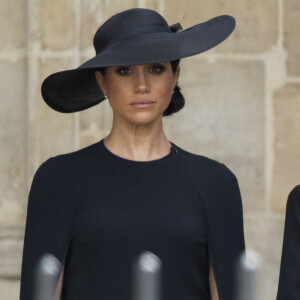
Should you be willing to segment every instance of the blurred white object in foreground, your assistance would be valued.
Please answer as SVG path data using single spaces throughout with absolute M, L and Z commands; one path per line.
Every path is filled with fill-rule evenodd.
M 55 299 L 55 293 L 57 286 L 62 266 L 59 260 L 50 254 L 46 253 L 47 254 L 43 255 L 36 267 L 35 282 L 35 296 L 34 300 L 51 300 Z
M 261 271 L 262 260 L 261 256 L 253 250 L 248 250 L 242 253 L 239 259 L 237 264 L 236 279 L 236 296 L 235 300 L 257 300 L 258 295 L 259 277 L 260 269 Z
M 161 260 L 157 256 L 150 252 L 146 251 L 141 254 L 138 259 L 134 264 L 133 281 L 133 300 L 160 300 L 161 296 Z

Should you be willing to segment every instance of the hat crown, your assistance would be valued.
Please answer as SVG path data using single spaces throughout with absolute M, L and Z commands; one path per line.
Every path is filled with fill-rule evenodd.
M 109 46 L 122 40 L 126 40 L 130 37 L 139 34 L 144 34 L 162 32 L 172 32 L 166 20 L 158 13 L 154 11 L 149 9 L 144 9 L 137 8 L 124 11 L 115 15 L 105 22 L 97 31 L 94 37 L 93 43 L 97 54 L 103 51 Z

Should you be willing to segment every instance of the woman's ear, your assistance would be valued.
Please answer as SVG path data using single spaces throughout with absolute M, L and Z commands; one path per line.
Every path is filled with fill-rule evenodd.
M 174 89 L 176 85 L 177 85 L 180 74 L 180 68 L 178 65 L 176 72 L 174 74 Z
M 103 75 L 100 71 L 96 70 L 95 72 L 95 76 L 96 80 L 98 83 L 98 84 L 100 87 L 103 93 L 106 94 L 106 87 L 105 80 Z

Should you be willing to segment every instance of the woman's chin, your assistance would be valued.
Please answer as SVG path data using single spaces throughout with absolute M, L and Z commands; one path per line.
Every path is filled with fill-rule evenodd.
M 149 125 L 155 122 L 160 121 L 158 120 L 162 118 L 163 113 L 159 114 L 156 112 L 157 113 L 146 111 L 142 111 L 131 114 L 130 118 L 127 119 L 128 121 L 137 125 L 144 125 L 144 126 L 149 124 Z

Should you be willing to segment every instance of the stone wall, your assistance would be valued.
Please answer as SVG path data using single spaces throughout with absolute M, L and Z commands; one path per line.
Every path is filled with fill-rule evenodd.
M 18 299 L 21 258 L 28 192 L 34 172 L 43 161 L 51 156 L 72 151 L 96 142 L 110 131 L 112 113 L 106 102 L 84 112 L 66 115 L 54 112 L 43 103 L 40 94 L 40 85 L 45 76 L 56 71 L 77 67 L 80 63 L 93 56 L 92 39 L 95 31 L 102 22 L 116 12 L 133 7 L 144 7 L 154 9 L 162 13 L 170 24 L 179 22 L 186 28 L 220 14 L 230 14 L 236 18 L 237 27 L 233 35 L 220 46 L 208 52 L 182 61 L 180 84 L 186 99 L 186 107 L 176 115 L 164 119 L 165 129 L 170 140 L 189 151 L 207 156 L 223 162 L 235 173 L 239 181 L 244 204 L 245 232 L 247 246 L 259 252 L 264 258 L 259 299 L 274 300 L 276 294 L 283 233 L 285 207 L 288 193 L 296 184 L 300 184 L 300 53 L 300 0 L 187 0 L 183 1 L 167 0 L 0 0 L 0 91 L 2 96 L 0 115 L 0 300 Z

